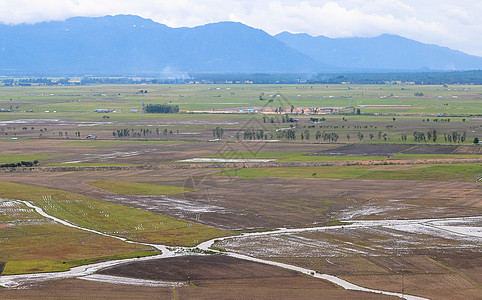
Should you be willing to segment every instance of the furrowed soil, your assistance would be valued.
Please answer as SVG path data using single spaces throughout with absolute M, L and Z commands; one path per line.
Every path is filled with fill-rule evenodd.
M 310 282 L 309 278 L 289 278 L 285 280 L 273 278 L 252 280 L 248 279 L 213 281 L 204 280 L 204 286 L 170 287 L 144 287 L 94 282 L 78 279 L 72 279 L 49 281 L 31 287 L 27 289 L 0 289 L 0 297 L 7 300 L 14 299 L 140 299 L 229 299 L 338 299 L 398 299 L 393 297 L 369 293 L 350 291 L 329 287 L 325 289 L 318 279 Z
M 186 219 L 221 228 L 232 229 L 289 227 L 324 223 L 336 219 L 362 218 L 366 219 L 443 217 L 472 216 L 480 214 L 482 191 L 479 183 L 397 180 L 383 180 L 296 178 L 263 178 L 255 180 L 240 179 L 236 177 L 215 176 L 220 170 L 201 169 L 199 170 L 182 170 L 88 171 L 43 173 L 41 177 L 34 173 L 16 173 L 0 174 L 0 180 L 51 188 L 63 189 L 95 198 L 162 214 Z M 96 188 L 85 183 L 105 178 L 115 178 L 120 181 L 127 181 L 193 188 L 199 190 L 170 196 L 154 195 L 120 195 Z
M 133 263 L 105 269 L 97 273 L 102 274 L 154 280 L 185 281 L 189 279 L 196 289 L 184 287 L 179 289 L 179 295 L 188 299 L 213 299 L 210 297 L 219 297 L 223 299 L 256 298 L 260 297 L 270 299 L 287 299 L 319 297 L 341 297 L 345 299 L 351 299 L 356 296 L 370 299 L 385 298 L 374 294 L 340 290 L 333 284 L 310 277 L 296 272 L 258 263 L 251 262 L 221 255 L 214 256 L 189 256 L 155 260 L 147 262 Z

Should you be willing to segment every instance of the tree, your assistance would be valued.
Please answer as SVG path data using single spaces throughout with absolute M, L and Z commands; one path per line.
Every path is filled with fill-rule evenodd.
M 215 127 L 217 128 L 213 129 L 213 135 L 215 138 L 222 139 L 224 132 L 225 131 L 221 128 L 219 127 Z
M 317 131 L 315 135 L 315 139 L 318 141 L 321 137 L 321 132 L 319 131 Z
M 477 137 L 475 137 L 473 142 L 474 144 L 478 144 L 479 142 L 479 138 Z
M 364 137 L 364 135 L 359 131 L 357 134 L 358 137 L 360 141 L 362 141 Z
M 361 113 L 361 112 L 360 108 L 357 108 L 356 113 L 356 115 L 360 115 Z

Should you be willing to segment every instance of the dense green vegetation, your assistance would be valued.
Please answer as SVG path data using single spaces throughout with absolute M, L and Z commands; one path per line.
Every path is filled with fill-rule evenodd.
M 179 106 L 175 105 L 159 104 L 147 104 L 145 107 L 145 112 L 148 113 L 175 113 L 179 112 Z

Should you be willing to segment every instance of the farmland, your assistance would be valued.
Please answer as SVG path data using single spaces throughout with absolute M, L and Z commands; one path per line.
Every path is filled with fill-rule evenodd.
M 61 285 L 70 287 L 53 296 L 66 299 L 80 290 L 88 290 L 85 298 L 95 295 L 131 293 L 140 299 L 160 295 L 166 298 L 200 298 L 225 297 L 229 292 L 237 297 L 272 298 L 340 297 L 345 299 L 388 298 L 393 296 L 338 288 L 336 283 L 311 276 L 316 273 L 332 275 L 362 287 L 429 298 L 447 299 L 478 298 L 482 285 L 481 253 L 482 231 L 482 146 L 473 142 L 482 136 L 482 86 L 348 85 L 183 85 L 124 85 L 0 87 L 0 159 L 0 164 L 20 164 L 0 168 L 0 283 L 7 276 L 51 272 L 62 274 L 72 268 L 91 264 L 120 261 L 119 265 L 98 269 L 97 273 L 42 282 L 0 289 L 0 299 L 27 298 L 45 294 Z M 139 112 L 147 104 L 179 105 L 180 113 L 159 114 Z M 98 280 L 107 276 L 127 278 L 137 283 L 131 287 Z M 277 263 L 314 271 L 310 274 L 280 268 Z M 195 248 L 207 240 L 216 240 L 210 250 Z M 53 218 L 46 217 L 21 201 L 26 201 Z M 230 255 L 243 255 L 265 262 L 237 258 Z M 137 262 L 121 263 L 136 257 L 147 259 Z M 63 225 L 52 218 L 63 220 L 77 228 Z M 165 257 L 147 260 L 157 254 Z M 96 108 L 112 111 L 97 113 Z

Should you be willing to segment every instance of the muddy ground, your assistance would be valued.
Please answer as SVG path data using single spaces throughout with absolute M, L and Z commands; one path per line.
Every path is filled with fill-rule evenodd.
M 251 180 L 215 175 L 221 170 L 201 169 L 199 170 L 132 170 L 90 171 L 42 173 L 0 173 L 0 180 L 71 191 L 100 199 L 202 223 L 220 228 L 233 229 L 294 227 L 325 223 L 329 221 L 360 218 L 369 219 L 404 219 L 413 218 L 471 216 L 480 214 L 482 194 L 481 183 L 395 180 L 350 180 L 305 178 L 266 178 Z M 200 190 L 171 196 L 137 195 L 120 195 L 90 186 L 87 182 L 106 178 L 124 181 L 133 181 L 178 186 L 194 187 Z
M 246 261 L 222 255 L 208 256 L 186 256 L 140 262 L 135 262 L 105 269 L 97 273 L 102 274 L 153 280 L 170 281 L 187 281 L 188 279 L 194 282 L 208 280 L 237 279 L 281 278 L 282 277 L 291 278 L 304 276 L 297 272 L 263 264 Z M 333 285 L 322 282 L 323 288 L 336 287 Z
M 204 280 L 202 286 L 190 286 L 174 288 L 168 287 L 145 287 L 122 285 L 94 282 L 78 279 L 72 279 L 49 281 L 27 289 L 15 290 L 0 289 L 0 298 L 5 300 L 16 299 L 144 299 L 207 299 L 287 299 L 389 299 L 396 299 L 398 298 L 370 293 L 358 292 L 329 287 L 327 288 L 318 280 L 307 277 L 298 277 L 294 278 L 275 278 L 220 280 Z
M 479 154 L 481 149 L 480 147 L 475 147 L 455 145 L 415 145 L 411 144 L 407 145 L 387 144 L 351 144 L 314 153 L 311 155 L 319 155 L 364 156 L 390 156 L 401 153 L 406 154 Z
M 482 207 L 482 187 L 480 182 L 295 178 L 263 178 L 252 180 L 218 175 L 222 168 L 212 169 L 132 169 L 121 170 L 111 169 L 45 172 L 0 172 L 0 181 L 5 181 L 70 191 L 99 199 L 205 224 L 219 228 L 236 230 L 267 229 L 331 224 L 346 220 L 418 219 L 469 216 L 480 216 Z M 477 266 L 481 264 L 480 243 L 453 242 L 443 238 L 385 228 L 377 230 L 371 229 L 328 233 L 291 235 L 242 241 L 238 245 L 226 243 L 218 246 L 252 255 L 315 269 L 322 273 L 334 274 L 362 286 L 400 292 L 402 273 L 409 293 L 439 299 L 476 299 L 480 291 L 482 270 Z M 83 296 L 115 297 L 176 299 L 249 298 L 285 299 L 316 298 L 380 298 L 385 296 L 340 290 L 325 282 L 273 267 L 244 262 L 210 260 L 203 262 L 204 257 L 189 262 L 193 283 L 198 287 L 165 288 L 129 287 L 75 280 L 45 282 L 28 290 L 0 290 L 0 298 L 78 298 L 81 290 Z M 87 163 L 132 164 L 155 164 L 231 151 L 267 151 L 271 152 L 292 151 L 326 154 L 338 151 L 342 155 L 384 155 L 386 151 L 420 154 L 429 152 L 439 154 L 470 153 L 471 146 L 421 146 L 351 145 L 347 146 L 279 143 L 229 143 L 204 142 L 185 144 L 120 144 L 105 146 L 71 146 L 64 140 L 40 140 L 32 142 L 0 142 L 3 154 L 23 154 L 64 155 L 41 160 L 41 164 L 80 161 Z M 87 182 L 102 179 L 149 183 L 194 188 L 199 190 L 171 196 L 135 195 L 120 195 L 90 186 Z M 159 278 L 186 281 L 187 275 L 183 257 L 140 266 L 127 265 L 116 271 L 118 275 L 145 278 Z M 369 166 L 373 168 L 413 168 L 413 164 L 392 166 Z

